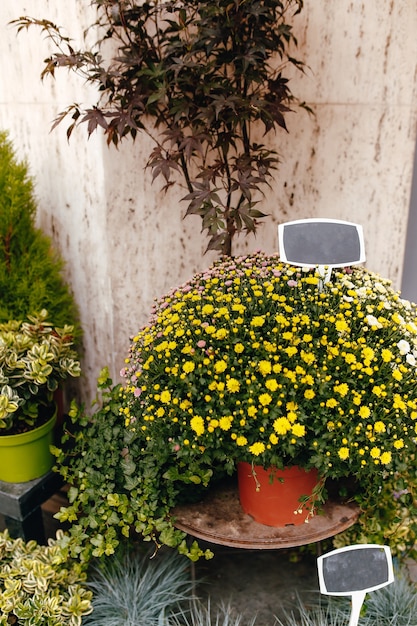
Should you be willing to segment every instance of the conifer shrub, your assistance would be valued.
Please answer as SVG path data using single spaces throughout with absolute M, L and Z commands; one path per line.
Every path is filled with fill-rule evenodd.
M 22 320 L 44 309 L 48 310 L 48 319 L 55 326 L 62 327 L 69 323 L 79 330 L 77 308 L 72 294 L 63 277 L 64 263 L 58 252 L 54 250 L 50 238 L 35 226 L 37 207 L 34 191 L 34 184 L 29 174 L 27 164 L 18 160 L 7 132 L 0 130 L 0 314 L 0 323 L 12 320 Z

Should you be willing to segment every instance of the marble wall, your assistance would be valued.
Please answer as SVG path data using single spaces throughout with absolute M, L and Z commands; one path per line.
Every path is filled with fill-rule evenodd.
M 2 0 L 0 7 L 0 128 L 8 130 L 20 157 L 26 159 L 36 183 L 40 225 L 52 238 L 66 260 L 66 273 L 80 308 L 85 340 L 83 392 L 85 397 L 92 396 L 99 369 L 106 364 L 117 379 L 132 335 L 146 322 L 153 299 L 208 265 L 216 256 L 203 254 L 207 240 L 201 235 L 199 217 L 183 219 L 182 190 L 177 188 L 164 195 L 144 167 L 151 148 L 149 140 L 140 136 L 134 144 L 127 141 L 118 149 L 108 148 L 99 132 L 88 140 L 82 127 L 67 143 L 64 125 L 50 133 L 51 122 L 60 111 L 73 102 L 95 104 L 97 95 L 80 80 L 61 70 L 55 80 L 40 81 L 43 60 L 48 54 L 48 42 L 35 30 L 16 35 L 16 30 L 7 23 L 23 14 L 48 19 L 65 27 L 76 44 L 93 15 L 89 3 L 75 0 Z M 238 242 L 236 254 L 260 249 L 270 252 L 277 250 L 277 224 L 288 219 L 316 216 L 326 216 L 356 221 L 364 225 L 368 267 L 392 279 L 397 288 L 401 283 L 416 135 L 417 6 L 413 0 L 325 0 L 305 0 L 303 12 L 293 20 L 299 43 L 297 55 L 309 65 L 305 74 L 292 77 L 291 90 L 313 107 L 314 117 L 299 111 L 288 116 L 289 133 L 277 133 L 274 141 L 282 160 L 272 187 L 262 206 L 271 215 L 255 237 Z

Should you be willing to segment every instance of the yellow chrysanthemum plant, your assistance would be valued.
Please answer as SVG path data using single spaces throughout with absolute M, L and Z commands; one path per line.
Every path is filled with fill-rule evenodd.
M 190 493 L 192 484 L 207 487 L 216 479 L 234 472 L 239 460 L 277 469 L 292 465 L 319 469 L 324 496 L 329 482 L 350 485 L 349 495 L 362 507 L 359 524 L 345 536 L 351 540 L 354 533 L 368 540 L 387 540 L 401 552 L 415 543 L 417 528 L 411 511 L 416 511 L 417 470 L 414 456 L 417 433 L 417 320 L 414 306 L 401 298 L 388 281 L 363 268 L 333 270 L 330 281 L 323 285 L 314 269 L 297 268 L 281 263 L 277 257 L 259 254 L 221 260 L 157 302 L 149 324 L 134 337 L 123 373 L 126 379 L 124 416 L 127 433 L 134 439 L 141 438 L 141 459 L 131 459 L 140 473 L 140 462 L 147 458 L 152 465 L 155 490 L 171 494 L 170 504 Z

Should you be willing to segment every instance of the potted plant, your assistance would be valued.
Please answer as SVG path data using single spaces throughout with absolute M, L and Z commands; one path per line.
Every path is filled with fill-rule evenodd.
M 32 625 L 80 626 L 82 618 L 93 610 L 91 604 L 92 592 L 85 587 L 86 574 L 82 570 L 75 562 L 69 564 L 58 542 L 62 537 L 62 531 L 58 531 L 56 540 L 49 540 L 48 546 L 40 546 L 34 541 L 25 542 L 21 539 L 10 539 L 7 530 L 0 534 L 0 624 L 6 626 L 7 624 Z
M 186 214 L 199 215 L 208 238 L 208 247 L 231 255 L 233 238 L 240 233 L 255 233 L 258 223 L 266 214 L 259 209 L 262 191 L 269 184 L 280 159 L 277 149 L 264 143 L 264 137 L 278 130 L 286 130 L 286 116 L 299 105 L 310 110 L 292 94 L 289 82 L 292 68 L 304 71 L 304 64 L 293 56 L 297 43 L 291 21 L 303 8 L 303 0 L 205 0 L 197 3 L 189 0 L 137 1 L 93 0 L 98 19 L 88 28 L 95 42 L 92 47 L 81 49 L 57 26 L 49 20 L 24 16 L 13 21 L 19 31 L 36 26 L 51 40 L 54 51 L 45 61 L 42 77 L 53 76 L 59 68 L 71 69 L 99 91 L 99 101 L 89 108 L 72 104 L 56 118 L 53 128 L 64 120 L 69 120 L 68 138 L 77 126 L 86 123 L 89 135 L 99 129 L 105 132 L 109 146 L 144 133 L 155 143 L 148 164 L 154 179 L 162 176 L 165 190 L 177 181 L 185 190 Z
M 387 281 L 364 268 L 333 270 L 331 281 L 319 288 L 320 277 L 315 272 L 282 264 L 276 256 L 255 255 L 223 260 L 158 301 L 149 324 L 134 337 L 126 367 L 126 406 L 124 410 L 127 431 L 142 440 L 139 459 L 127 449 L 126 458 L 136 465 L 131 475 L 141 493 L 142 463 L 150 458 L 159 469 L 154 471 L 155 489 L 180 498 L 192 484 L 208 485 L 218 475 L 235 472 L 238 461 L 278 470 L 290 465 L 319 471 L 320 480 L 315 496 L 324 498 L 328 480 L 354 479 L 355 483 L 354 499 L 368 512 L 377 510 L 381 490 L 391 489 L 390 510 L 400 527 L 385 529 L 399 545 L 404 543 L 397 513 L 403 502 L 394 499 L 400 483 L 411 507 L 416 510 L 416 479 L 414 454 L 417 429 L 416 367 L 417 359 L 417 324 L 415 307 L 400 298 Z
M 0 478 L 9 482 L 24 482 L 40 476 L 50 469 L 53 460 L 48 448 L 52 441 L 52 431 L 56 417 L 56 409 L 54 397 L 61 383 L 69 377 L 78 377 L 80 373 L 80 365 L 77 353 L 73 347 L 73 326 L 55 327 L 47 321 L 47 311 L 43 310 L 36 316 L 29 316 L 27 321 L 11 321 L 0 324 Z
M 212 554 L 186 542 L 185 534 L 176 529 L 172 511 L 177 504 L 193 497 L 204 497 L 205 490 L 227 475 L 235 474 L 238 461 L 279 469 L 291 464 L 318 470 L 320 478 L 316 496 L 324 499 L 331 482 L 343 482 L 339 489 L 361 506 L 359 521 L 344 541 L 388 542 L 396 554 L 412 553 L 417 539 L 417 472 L 415 468 L 417 324 L 415 306 L 401 299 L 388 282 L 364 268 L 333 270 L 330 282 L 319 288 L 320 278 L 315 272 L 285 265 L 276 257 L 260 254 L 221 260 L 157 302 L 149 323 L 133 339 L 124 370 L 125 385 L 113 388 L 106 374 L 101 377 L 101 386 L 108 388 L 97 411 L 89 418 L 82 408 L 73 408 L 73 418 L 85 424 L 69 451 L 58 452 L 59 470 L 72 486 L 69 493 L 70 505 L 59 514 L 60 520 L 74 522 L 69 550 L 86 558 L 112 553 L 119 542 L 136 530 L 146 541 L 169 545 L 193 559 Z

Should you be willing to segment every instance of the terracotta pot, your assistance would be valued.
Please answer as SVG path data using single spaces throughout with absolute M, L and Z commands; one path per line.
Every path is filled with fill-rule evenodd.
M 312 492 L 318 481 L 318 474 L 316 469 L 307 471 L 302 468 L 295 466 L 282 470 L 270 469 L 266 470 L 259 466 L 253 466 L 249 463 L 238 462 L 238 479 L 240 503 L 245 513 L 249 514 L 254 520 L 264 525 L 278 527 L 289 525 L 302 525 L 311 514 L 310 509 L 313 503 L 312 499 L 298 512 L 301 508 L 300 497 L 305 496 L 311 496 Z

